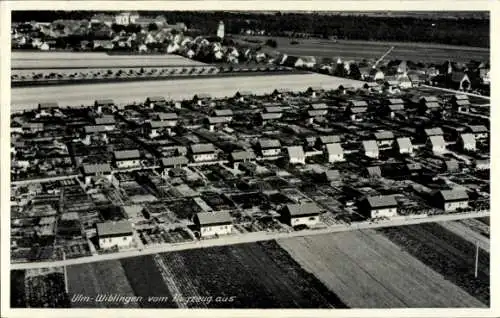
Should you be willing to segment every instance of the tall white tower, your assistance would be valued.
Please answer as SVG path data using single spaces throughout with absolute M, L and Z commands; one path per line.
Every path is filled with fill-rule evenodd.
M 224 25 L 223 21 L 220 21 L 217 31 L 217 36 L 222 39 L 224 38 L 225 32 Z

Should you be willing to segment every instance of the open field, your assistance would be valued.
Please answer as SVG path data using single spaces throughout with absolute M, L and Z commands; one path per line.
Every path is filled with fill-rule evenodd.
M 472 59 L 479 60 L 489 60 L 490 53 L 489 49 L 485 48 L 465 47 L 433 44 L 413 43 L 372 42 L 366 41 L 350 41 L 340 40 L 336 43 L 328 40 L 312 39 L 292 39 L 281 37 L 272 37 L 278 44 L 276 50 L 290 55 L 326 57 L 335 58 L 339 57 L 345 60 L 377 59 L 392 46 L 396 47 L 386 58 L 387 60 L 396 59 L 438 63 L 442 63 L 449 60 L 460 62 L 466 62 Z M 241 39 L 261 39 L 265 40 L 270 37 L 258 37 L 240 36 Z M 300 44 L 291 45 L 290 41 L 296 41 Z
M 481 249 L 479 251 L 479 260 L 478 277 L 474 278 L 475 253 L 476 249 L 474 244 L 434 223 L 386 228 L 377 230 L 404 250 L 415 257 L 441 275 L 447 280 L 455 284 L 485 304 L 490 304 L 490 258 L 488 253 Z
M 116 308 L 126 307 L 187 308 L 347 308 L 345 304 L 313 275 L 304 270 L 274 241 L 260 243 L 244 244 L 151 255 L 89 264 L 74 265 L 67 268 L 69 292 L 65 299 L 72 299 L 71 308 L 95 308 L 99 307 Z M 18 284 L 24 280 L 25 271 L 12 271 L 12 288 L 15 298 L 12 302 L 24 304 L 24 286 Z M 142 297 L 131 301 L 97 301 L 97 296 L 105 294 L 127 297 Z M 54 291 L 64 295 L 64 284 Z
M 383 236 L 371 230 L 359 231 L 318 236 L 300 237 L 277 241 L 304 268 L 314 274 L 348 306 L 352 308 L 393 308 L 408 307 L 412 308 L 433 307 L 486 307 L 484 304 L 453 284 L 412 256 Z
M 207 64 L 200 62 L 176 55 L 109 55 L 103 52 L 12 52 L 11 57 L 11 69 L 28 69 L 51 68 L 77 68 L 86 67 L 90 68 L 111 67 L 141 67 L 152 66 L 156 67 L 165 66 L 182 66 L 205 65 Z
M 11 111 L 16 111 L 36 108 L 38 103 L 46 101 L 57 101 L 60 106 L 71 106 L 92 105 L 95 100 L 112 98 L 116 103 L 142 102 L 149 96 L 167 96 L 175 100 L 190 99 L 196 94 L 207 93 L 214 97 L 232 96 L 239 90 L 251 91 L 255 94 L 263 94 L 270 93 L 276 89 L 284 88 L 296 91 L 304 90 L 312 86 L 321 86 L 327 89 L 336 89 L 341 85 L 351 85 L 360 88 L 364 82 L 318 74 L 294 74 L 292 75 L 275 75 L 263 76 L 206 78 L 165 81 L 136 82 L 61 86 L 12 88 L 11 93 Z

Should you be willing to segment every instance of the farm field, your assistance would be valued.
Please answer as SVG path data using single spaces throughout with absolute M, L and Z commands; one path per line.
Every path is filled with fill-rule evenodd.
M 281 37 L 271 37 L 277 41 L 277 51 L 291 55 L 324 57 L 337 58 L 339 57 L 345 60 L 377 59 L 392 46 L 396 47 L 386 58 L 387 60 L 396 59 L 437 63 L 441 63 L 451 60 L 458 62 L 467 62 L 472 59 L 479 60 L 489 60 L 490 53 L 489 49 L 485 48 L 464 47 L 433 44 L 415 43 L 402 43 L 359 41 L 350 41 L 340 40 L 336 43 L 328 40 L 312 39 L 292 39 Z M 263 37 L 239 36 L 240 39 L 265 40 L 270 37 Z M 300 43 L 293 45 L 289 43 L 294 40 Z
M 190 99 L 196 94 L 207 93 L 214 97 L 221 97 L 232 96 L 239 90 L 251 91 L 255 94 L 263 94 L 270 93 L 276 89 L 284 88 L 292 90 L 305 90 L 309 87 L 321 86 L 327 89 L 336 89 L 341 85 L 351 85 L 355 87 L 361 87 L 364 82 L 318 74 L 293 74 L 289 75 L 277 75 L 232 77 L 184 79 L 165 81 L 134 82 L 78 85 L 53 86 L 49 87 L 24 87 L 11 89 L 11 112 L 36 108 L 39 102 L 57 101 L 60 106 L 71 106 L 76 107 L 93 104 L 95 100 L 112 98 L 117 104 L 124 103 L 142 102 L 149 96 L 166 96 L 175 100 Z
M 442 276 L 408 253 L 403 251 L 388 239 L 372 230 L 349 232 L 279 240 L 278 243 L 305 269 L 314 274 L 350 308 L 389 308 L 460 307 L 485 307 L 485 303 L 480 301 L 452 283 L 446 280 Z
M 474 244 L 434 223 L 423 224 L 379 229 L 378 231 L 399 246 L 403 250 L 412 255 L 441 275 L 445 279 L 455 284 L 486 305 L 490 305 L 490 254 L 479 248 L 479 260 L 478 275 L 477 280 L 474 276 L 475 253 L 476 249 Z
M 11 57 L 11 69 L 28 69 L 51 68 L 77 68 L 86 67 L 90 68 L 125 67 L 140 67 L 153 66 L 157 67 L 164 66 L 182 66 L 205 65 L 207 64 L 200 62 L 176 55 L 109 55 L 103 52 L 12 52 Z

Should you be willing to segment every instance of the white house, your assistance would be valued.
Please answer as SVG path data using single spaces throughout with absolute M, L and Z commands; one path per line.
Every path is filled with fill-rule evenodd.
M 434 154 L 441 154 L 445 152 L 446 150 L 446 143 L 442 135 L 435 135 L 429 137 L 427 142 L 427 146 L 431 149 Z
M 109 131 L 113 131 L 115 128 L 116 122 L 114 116 L 110 115 L 102 115 L 104 116 L 94 118 L 94 124 L 97 126 L 103 126 L 105 130 Z
M 369 196 L 360 202 L 360 209 L 364 214 L 370 218 L 388 217 L 392 217 L 397 216 L 398 204 L 393 195 L 382 195 L 380 196 Z
M 325 151 L 326 149 L 326 157 L 329 163 L 344 161 L 344 152 L 341 144 L 339 143 L 328 143 L 330 144 L 326 144 Z
M 468 203 L 469 199 L 468 194 L 463 190 L 455 189 L 450 190 L 442 190 L 436 193 L 433 202 L 438 205 L 438 207 L 442 209 L 446 212 L 454 212 L 459 208 L 463 209 L 468 207 Z
M 150 138 L 155 138 L 159 136 L 164 132 L 165 132 L 169 135 L 170 135 L 172 126 L 170 122 L 168 121 L 153 121 L 145 123 L 144 130 L 144 134 Z
M 322 210 L 316 203 L 308 202 L 309 203 L 295 204 L 289 204 L 284 207 L 281 211 L 281 215 L 283 222 L 293 227 L 301 225 L 312 227 L 320 223 L 320 215 Z
M 92 125 L 86 125 L 88 126 L 84 126 L 84 138 L 82 141 L 85 145 L 89 145 L 92 143 L 92 139 L 97 138 L 102 141 L 106 143 L 108 143 L 107 131 L 105 127 L 104 126 Z
M 187 157 L 180 155 L 182 156 L 166 157 L 162 158 L 161 161 L 161 165 L 163 169 L 162 174 L 165 177 L 170 169 L 175 168 L 179 168 L 184 167 L 188 165 L 189 161 Z
M 489 136 L 489 132 L 486 126 L 482 125 L 469 125 L 467 128 L 467 132 L 469 132 L 473 134 L 475 138 L 475 140 L 479 142 L 486 141 L 487 141 Z
M 366 157 L 377 159 L 379 158 L 379 149 L 376 141 L 374 140 L 366 140 L 362 142 L 364 153 Z
M 107 163 L 103 163 L 105 164 L 84 164 L 82 167 L 82 173 L 85 180 L 85 184 L 88 185 L 93 181 L 91 180 L 97 180 L 100 178 L 105 178 L 111 181 L 111 166 Z
M 138 18 L 139 20 L 139 14 L 134 12 L 123 12 L 121 13 L 116 15 L 115 18 L 115 23 L 119 25 L 123 25 L 136 24 L 137 20 Z
M 460 146 L 462 150 L 466 151 L 470 151 L 472 152 L 476 151 L 476 141 L 474 135 L 471 133 L 463 133 L 465 134 L 461 134 L 457 142 Z
M 140 158 L 141 156 L 139 150 L 135 149 L 131 150 L 124 150 L 114 151 L 113 155 L 113 159 L 116 167 L 119 168 L 130 168 L 139 167 L 140 165 Z
M 217 153 L 215 148 L 213 144 L 211 143 L 205 143 L 203 144 L 195 144 L 191 145 L 190 150 L 191 157 L 194 163 L 195 162 L 208 162 L 217 160 Z
M 196 227 L 200 234 L 200 237 L 207 237 L 225 235 L 231 234 L 233 227 L 232 219 L 230 215 L 227 211 L 221 211 L 217 212 L 200 212 L 195 215 L 193 220 Z
M 411 141 L 412 140 L 408 137 L 403 137 L 401 138 L 397 138 L 396 143 L 400 154 L 413 154 L 413 147 Z
M 281 153 L 281 144 L 279 140 L 273 139 L 263 139 L 259 141 L 259 148 L 262 156 L 265 157 L 272 157 L 279 156 Z
M 133 240 L 133 230 L 132 226 L 129 221 L 123 221 L 113 222 L 97 223 L 96 226 L 97 230 L 97 234 L 99 241 L 99 247 L 102 249 L 107 249 L 115 247 L 122 248 L 128 248 L 132 246 Z
M 290 164 L 300 164 L 304 165 L 305 163 L 305 154 L 302 146 L 290 146 L 292 147 L 287 147 L 287 152 Z
M 391 148 L 394 142 L 394 134 L 390 131 L 380 131 L 373 134 L 377 143 L 377 146 L 381 149 L 385 148 L 386 149 Z

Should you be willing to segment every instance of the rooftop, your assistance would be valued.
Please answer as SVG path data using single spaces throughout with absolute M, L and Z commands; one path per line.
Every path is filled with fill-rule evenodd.
M 381 196 L 371 196 L 367 197 L 368 204 L 373 208 L 395 207 L 397 206 L 397 202 L 394 196 L 392 195 L 385 195 Z
M 230 224 L 232 223 L 232 219 L 230 215 L 227 211 L 221 211 L 217 212 L 201 212 L 196 214 L 196 216 L 199 221 L 200 225 L 224 224 Z
M 130 222 L 124 220 L 124 221 L 111 222 L 99 223 L 96 224 L 97 229 L 97 233 L 99 237 L 114 236 L 127 235 L 131 235 L 133 234 L 133 230 L 131 225 Z
M 297 217 L 311 215 L 316 215 L 321 213 L 322 209 L 315 203 L 304 203 L 300 204 L 290 204 L 286 205 L 286 209 L 287 209 L 292 217 Z

